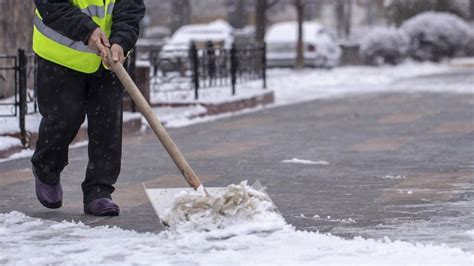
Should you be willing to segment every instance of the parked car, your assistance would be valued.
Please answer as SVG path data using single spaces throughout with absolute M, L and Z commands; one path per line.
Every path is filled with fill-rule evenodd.
M 179 51 L 187 51 L 192 43 L 190 42 L 195 42 L 197 47 L 205 47 L 211 41 L 216 48 L 224 47 L 222 48 L 230 48 L 234 38 L 234 29 L 225 21 L 221 20 L 217 20 L 207 24 L 193 24 L 184 26 L 178 29 L 166 43 L 162 49 L 162 57 L 169 57 L 175 55 Z
M 234 40 L 234 29 L 228 22 L 221 20 L 217 20 L 207 24 L 194 24 L 186 25 L 178 29 L 165 44 L 159 53 L 158 58 L 159 68 L 166 72 L 170 72 L 178 70 L 181 72 L 190 68 L 189 61 L 189 49 L 193 41 L 195 43 L 197 48 L 204 48 L 211 44 L 212 44 L 214 48 L 223 48 L 230 49 L 231 46 Z M 198 56 L 203 56 L 204 50 L 202 49 L 198 49 Z
M 341 54 L 341 50 L 335 40 L 323 26 L 315 22 L 304 22 L 303 27 L 304 57 L 304 62 L 305 66 L 314 67 L 330 68 L 339 64 Z M 272 67 L 289 67 L 294 66 L 297 54 L 296 50 L 297 40 L 297 22 L 285 22 L 272 25 L 268 31 L 265 38 L 267 45 L 267 66 Z

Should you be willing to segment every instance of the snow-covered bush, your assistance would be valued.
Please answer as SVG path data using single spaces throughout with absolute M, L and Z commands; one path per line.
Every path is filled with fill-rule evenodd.
M 407 33 L 410 38 L 410 46 L 409 53 L 414 59 L 421 60 L 428 60 L 437 62 L 444 58 L 453 56 L 458 52 L 466 48 L 469 42 L 470 29 L 469 24 L 459 17 L 455 15 L 447 13 L 429 12 L 425 12 L 405 21 L 400 28 Z
M 401 62 L 407 55 L 410 42 L 407 34 L 395 28 L 379 28 L 374 30 L 361 40 L 360 49 L 360 54 L 363 60 L 368 64 L 373 64 L 378 65 L 386 63 L 395 65 Z
M 469 0 L 384 0 L 384 6 L 387 17 L 390 21 L 395 23 L 396 25 L 400 25 L 404 21 L 414 16 L 423 12 L 431 11 L 440 12 L 446 12 L 450 13 L 455 14 L 464 18 L 469 18 L 470 14 L 469 9 Z

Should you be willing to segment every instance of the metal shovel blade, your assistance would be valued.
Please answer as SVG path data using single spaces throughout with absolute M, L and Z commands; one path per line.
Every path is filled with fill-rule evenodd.
M 147 188 L 143 182 L 144 189 L 149 200 L 152 205 L 154 210 L 163 226 L 167 227 L 168 225 L 160 218 L 164 216 L 166 210 L 171 208 L 174 202 L 175 198 L 177 194 L 183 191 L 190 192 L 195 190 L 192 188 Z M 226 191 L 228 187 L 206 187 L 206 189 L 210 195 L 217 195 Z M 264 191 L 265 189 L 258 180 L 250 186 L 255 190 Z M 275 205 L 272 200 L 273 205 Z

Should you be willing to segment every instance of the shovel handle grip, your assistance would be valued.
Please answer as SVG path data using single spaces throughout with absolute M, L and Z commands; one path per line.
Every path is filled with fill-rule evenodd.
M 158 138 L 176 165 L 179 170 L 190 186 L 196 190 L 201 186 L 201 182 L 199 178 L 193 170 L 186 159 L 172 139 L 146 100 L 123 66 L 120 62 L 114 63 L 109 49 L 108 51 L 107 60 L 108 65 L 118 78 L 136 105 L 139 110 L 145 118 L 155 134 Z

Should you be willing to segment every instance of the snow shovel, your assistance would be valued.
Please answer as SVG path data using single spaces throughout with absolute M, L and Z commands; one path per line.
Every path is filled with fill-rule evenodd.
M 147 195 L 158 217 L 163 217 L 165 211 L 172 206 L 176 194 L 182 191 L 189 191 L 193 189 L 197 191 L 201 191 L 204 195 L 209 196 L 209 192 L 216 194 L 225 191 L 227 187 L 221 187 L 205 188 L 198 177 L 185 158 L 164 127 L 150 106 L 126 71 L 122 64 L 118 63 L 113 63 L 111 59 L 112 57 L 110 51 L 108 51 L 109 66 L 119 79 L 139 110 L 145 118 L 153 131 L 164 147 L 191 188 L 177 188 L 155 189 L 147 188 L 143 185 Z M 255 190 L 265 190 L 257 180 L 252 186 Z

